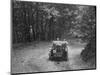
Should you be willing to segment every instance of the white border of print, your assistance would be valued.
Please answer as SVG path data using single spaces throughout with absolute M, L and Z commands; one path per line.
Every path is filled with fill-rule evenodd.
M 10 12 L 10 0 L 1 0 L 0 3 L 0 75 L 10 75 L 10 54 L 11 56 L 10 49 L 10 40 L 11 42 L 10 37 L 10 29 L 11 31 L 10 27 L 10 23 L 11 25 L 10 20 L 10 15 L 11 17 Z M 97 6 L 97 36 L 98 34 L 97 39 L 97 70 L 87 70 L 77 71 L 61 72 L 45 73 L 39 73 L 39 74 L 44 75 L 57 75 L 55 74 L 62 75 L 67 75 L 65 74 L 70 75 L 89 75 L 87 74 L 95 75 L 99 75 L 100 73 L 100 46 L 99 48 L 100 40 L 100 34 L 99 36 L 100 28 L 99 30 L 100 26 L 100 20 L 99 22 L 100 18 L 100 2 L 99 2 L 100 0 L 22 0 L 25 1 L 35 1 L 46 2 L 61 3 L 76 4 L 95 5 Z M 31 74 L 24 74 L 27 75 L 33 75 Z M 38 75 L 38 72 L 37 74 Z

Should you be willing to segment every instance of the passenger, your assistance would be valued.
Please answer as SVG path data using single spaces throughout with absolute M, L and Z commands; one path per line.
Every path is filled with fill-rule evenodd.
M 66 39 L 64 39 L 63 43 L 66 43 L 68 46 L 68 41 L 67 43 Z
M 63 49 L 68 50 L 68 45 L 67 47 L 68 43 L 65 38 L 62 42 L 62 45 Z
M 61 45 L 61 42 L 58 37 L 56 41 L 53 41 L 53 45 L 52 48 L 55 49 L 57 45 Z

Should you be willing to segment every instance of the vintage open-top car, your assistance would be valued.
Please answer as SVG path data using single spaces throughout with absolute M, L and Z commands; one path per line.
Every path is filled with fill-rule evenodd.
M 56 41 L 56 44 L 54 41 L 52 47 L 50 50 L 49 55 L 49 60 L 56 61 L 67 61 L 68 59 L 68 48 L 66 42 L 60 41 Z

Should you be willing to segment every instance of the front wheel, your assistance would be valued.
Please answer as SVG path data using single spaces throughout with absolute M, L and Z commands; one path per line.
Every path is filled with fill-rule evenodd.
M 68 61 L 68 52 L 64 52 L 63 59 L 67 61 Z
M 49 60 L 52 60 L 53 58 L 51 53 L 49 53 Z

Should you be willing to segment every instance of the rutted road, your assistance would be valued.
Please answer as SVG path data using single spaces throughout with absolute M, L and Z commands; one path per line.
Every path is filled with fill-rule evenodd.
M 16 49 L 12 50 L 12 73 L 20 73 L 35 72 L 39 72 L 50 71 L 54 71 L 69 70 L 81 69 L 85 69 L 89 68 L 88 64 L 87 64 L 81 60 L 80 55 L 80 53 L 84 47 L 83 45 L 70 45 L 69 43 L 68 49 L 69 49 L 68 51 L 69 61 L 65 62 L 61 62 L 58 64 L 57 62 L 53 62 L 49 60 L 48 59 L 49 48 L 51 47 L 51 43 L 45 42 L 41 42 L 38 44 L 39 43 L 35 44 L 31 44 L 30 46 L 26 46 L 22 48 L 18 49 Z

